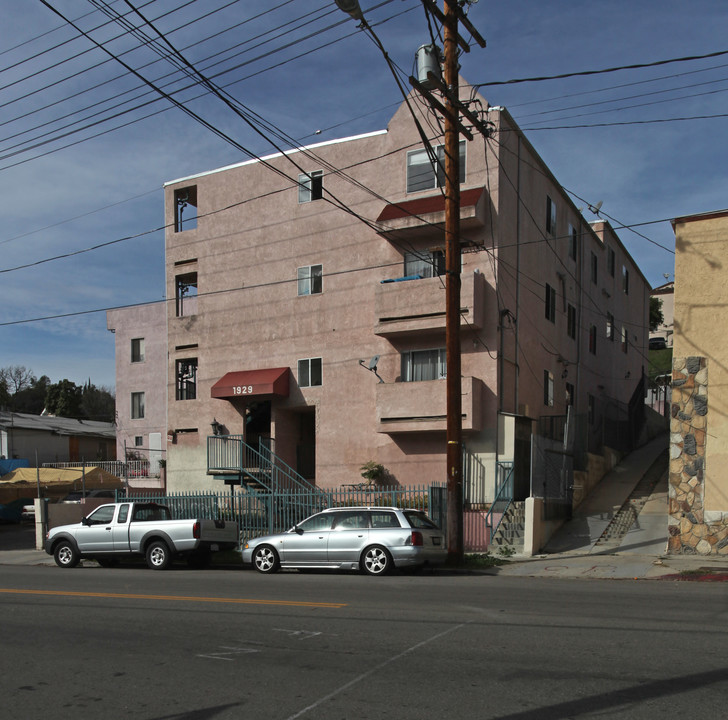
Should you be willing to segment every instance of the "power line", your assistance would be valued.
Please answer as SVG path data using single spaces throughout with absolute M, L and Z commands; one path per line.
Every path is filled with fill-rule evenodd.
M 574 77 L 596 75 L 610 73 L 625 70 L 630 70 L 654 67 L 675 63 L 690 62 L 703 59 L 728 55 L 728 50 L 723 50 L 704 54 L 674 58 L 645 63 L 639 63 L 619 66 L 596 70 L 591 70 L 579 71 L 548 76 L 540 76 L 482 83 L 473 85 L 476 89 L 513 84 L 550 81 Z

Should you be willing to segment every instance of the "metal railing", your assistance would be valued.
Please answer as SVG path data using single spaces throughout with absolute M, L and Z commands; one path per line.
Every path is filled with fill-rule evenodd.
M 314 491 L 309 490 L 251 491 L 241 488 L 232 493 L 221 492 L 156 494 L 147 492 L 137 494 L 133 491 L 127 496 L 121 492 L 117 493 L 117 501 L 130 500 L 154 502 L 168 506 L 173 518 L 185 518 L 220 519 L 236 522 L 240 531 L 241 541 L 268 534 L 285 531 L 312 514 L 329 507 L 364 506 L 388 506 L 414 508 L 427 511 L 438 503 L 433 500 L 433 494 L 441 493 L 440 485 L 409 487 L 382 487 L 374 489 L 351 490 L 346 488 Z
M 147 460 L 133 460 L 125 463 L 122 461 L 103 461 L 47 462 L 42 464 L 42 467 L 47 468 L 69 469 L 98 467 L 111 474 L 119 478 L 152 477 L 158 477 L 160 473 L 160 466 L 158 462 L 152 464 Z
M 272 492 L 288 489 L 318 492 L 317 488 L 272 452 L 270 448 L 262 443 L 258 451 L 245 442 L 242 435 L 216 435 L 207 437 L 207 460 L 208 474 L 240 474 L 241 480 L 246 477 L 249 482 L 257 484 Z
M 497 468 L 496 489 L 493 502 L 486 516 L 485 521 L 486 530 L 490 531 L 489 541 L 491 542 L 513 500 L 514 493 L 513 462 L 497 462 Z M 494 522 L 494 516 L 499 515 L 497 522 Z

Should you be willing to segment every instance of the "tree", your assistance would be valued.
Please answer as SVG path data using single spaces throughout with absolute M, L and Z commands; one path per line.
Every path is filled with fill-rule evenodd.
M 109 389 L 104 387 L 98 388 L 89 381 L 84 386 L 82 392 L 80 408 L 82 418 L 96 421 L 111 422 L 115 422 L 115 398 L 113 394 Z
M 3 381 L 8 391 L 13 395 L 32 386 L 37 381 L 33 375 L 32 371 L 28 370 L 25 366 L 9 366 L 4 368 L 0 368 L 0 381 Z
M 42 375 L 38 380 L 34 379 L 30 386 L 23 389 L 12 395 L 9 407 L 11 411 L 36 415 L 40 415 L 45 406 L 45 398 L 47 390 L 51 383 L 49 376 Z
M 649 331 L 654 332 L 661 325 L 664 323 L 664 318 L 662 310 L 663 301 L 659 298 L 652 296 L 650 297 L 649 320 Z
M 71 418 L 81 418 L 82 414 L 81 411 L 82 389 L 67 379 L 65 379 L 57 383 L 50 385 L 47 390 L 45 397 L 45 408 L 50 414 L 62 417 Z

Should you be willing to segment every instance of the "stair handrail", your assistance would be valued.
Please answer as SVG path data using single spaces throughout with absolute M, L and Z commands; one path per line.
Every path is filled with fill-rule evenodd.
M 288 488 L 294 488 L 311 492 L 320 492 L 320 490 L 273 453 L 269 448 L 265 448 L 265 452 L 261 452 L 247 443 L 242 435 L 208 436 L 208 470 L 215 469 L 222 471 L 235 471 L 261 484 L 270 492 L 276 492 Z M 253 466 L 269 476 L 269 482 L 263 482 L 261 476 L 257 477 L 249 471 Z M 218 446 L 223 446 L 231 442 L 234 448 L 224 451 Z
M 513 462 L 504 462 L 496 462 L 497 472 L 496 487 L 494 499 L 488 512 L 485 519 L 485 527 L 490 529 L 489 543 L 492 542 L 494 536 L 501 524 L 513 500 L 514 493 Z M 498 502 L 507 502 L 497 524 L 493 528 L 493 514 Z

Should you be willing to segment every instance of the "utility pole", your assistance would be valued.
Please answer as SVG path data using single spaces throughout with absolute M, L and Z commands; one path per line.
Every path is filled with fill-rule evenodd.
M 444 34 L 444 82 L 430 72 L 427 87 L 411 76 L 410 82 L 443 117 L 445 132 L 444 154 L 445 196 L 446 288 L 446 412 L 447 518 L 448 562 L 456 564 L 462 561 L 464 550 L 463 515 L 462 408 L 460 320 L 461 299 L 460 188 L 460 164 L 459 143 L 461 134 L 472 141 L 474 135 L 460 123 L 460 115 L 465 116 L 473 126 L 487 137 L 490 133 L 486 124 L 459 102 L 458 46 L 468 53 L 470 48 L 458 33 L 458 23 L 462 22 L 476 42 L 484 48 L 486 43 L 466 17 L 458 0 L 443 0 L 444 12 L 440 11 L 434 0 L 422 0 L 423 5 L 442 23 Z M 364 18 L 357 0 L 335 0 L 337 6 L 352 17 L 380 43 Z M 429 87 L 436 87 L 444 98 L 444 104 L 429 92 Z
M 457 59 L 458 15 L 455 3 L 444 0 L 444 81 L 448 91 L 445 97 L 444 125 L 445 129 L 445 218 L 446 252 L 446 358 L 447 376 L 446 380 L 447 498 L 447 527 L 448 561 L 454 565 L 462 561 L 464 552 L 463 512 L 462 441 L 461 350 L 460 331 L 461 277 L 460 222 L 460 191 L 459 130 L 455 119 L 459 116 L 458 64 Z

